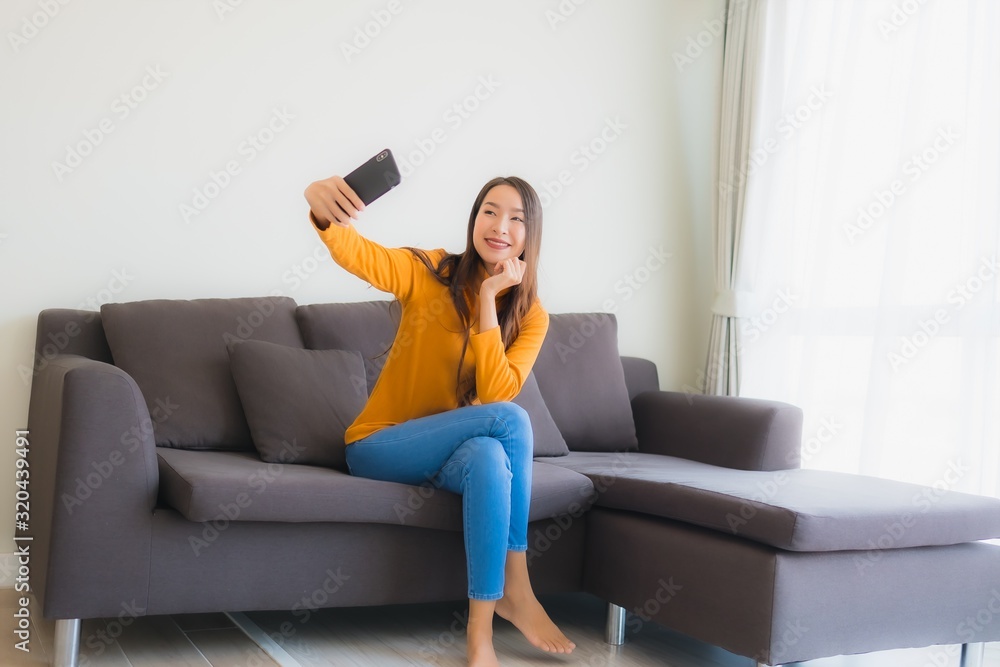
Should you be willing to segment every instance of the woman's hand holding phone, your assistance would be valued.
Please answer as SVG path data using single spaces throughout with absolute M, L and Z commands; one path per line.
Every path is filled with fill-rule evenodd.
M 326 230 L 332 223 L 344 227 L 348 227 L 352 220 L 356 220 L 359 213 L 365 209 L 365 205 L 361 199 L 342 177 L 336 175 L 326 179 L 314 182 L 307 187 L 304 194 L 306 199 L 310 206 L 310 212 L 316 226 L 321 230 Z

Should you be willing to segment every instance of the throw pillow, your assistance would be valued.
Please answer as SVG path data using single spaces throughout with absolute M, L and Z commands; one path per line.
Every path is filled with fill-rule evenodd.
M 344 433 L 359 414 L 367 399 L 367 385 L 363 360 L 359 352 L 342 350 L 310 350 L 257 341 L 245 341 L 229 344 L 231 368 L 256 449 L 264 462 L 317 465 L 337 468 L 346 472 Z
M 540 392 L 534 372 L 530 372 L 519 393 L 512 401 L 525 409 L 529 416 L 533 433 L 533 446 L 534 456 L 563 456 L 568 454 L 569 450 L 565 441 L 550 413 Z

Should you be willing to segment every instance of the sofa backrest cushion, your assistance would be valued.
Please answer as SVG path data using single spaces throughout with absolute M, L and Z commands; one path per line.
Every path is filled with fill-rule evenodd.
M 179 300 L 154 300 L 102 305 L 101 313 L 105 334 L 115 363 L 133 378 L 143 393 L 149 410 L 156 445 L 181 448 L 255 451 L 230 368 L 227 341 L 248 339 L 260 340 L 302 348 L 302 340 L 294 319 L 295 302 L 289 297 L 259 297 L 253 298 Z
M 342 350 L 310 350 L 259 341 L 248 340 L 230 343 L 229 349 L 232 371 L 256 449 L 262 460 L 271 463 L 289 463 L 325 466 L 347 471 L 344 436 L 346 430 L 360 414 L 368 396 L 364 365 L 359 352 Z
M 634 422 L 617 341 L 617 322 L 614 314 L 600 313 L 550 314 L 549 328 L 534 367 L 534 371 L 543 399 L 571 451 L 633 451 L 638 449 Z

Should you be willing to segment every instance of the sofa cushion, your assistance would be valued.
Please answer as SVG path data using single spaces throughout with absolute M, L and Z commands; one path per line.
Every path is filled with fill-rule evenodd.
M 347 471 L 344 436 L 346 430 L 359 414 L 367 399 L 367 385 L 363 360 L 359 352 L 340 350 L 309 350 L 249 340 L 229 344 L 231 369 L 258 454 L 265 462 L 307 464 L 333 467 Z M 287 459 L 289 443 L 298 446 L 295 460 Z
M 295 301 L 286 297 L 179 300 L 154 300 L 102 305 L 101 316 L 114 363 L 133 378 L 143 393 L 151 416 L 156 444 L 167 447 L 253 451 L 252 440 L 230 369 L 227 341 L 249 339 L 302 347 L 302 341 L 294 319 Z
M 542 396 L 569 449 L 575 451 L 630 451 L 638 448 L 630 402 L 617 342 L 617 323 L 614 315 L 602 313 L 550 315 L 549 328 L 535 364 L 534 370 Z
M 533 371 L 527 377 L 519 393 L 512 401 L 527 411 L 532 428 L 534 456 L 562 456 L 569 453 L 567 445 L 552 417 L 542 397 Z
M 861 550 L 859 567 L 878 559 L 880 550 L 909 547 L 954 544 L 1000 537 L 1000 499 L 956 492 L 866 476 L 800 469 L 764 472 L 735 470 L 663 455 L 639 453 L 576 453 L 544 461 L 590 476 L 599 494 L 597 505 L 666 517 L 789 550 L 803 552 Z
M 381 370 L 388 358 L 387 351 L 392 344 L 397 330 L 401 306 L 390 301 L 371 301 L 355 303 L 329 303 L 297 306 L 295 316 L 306 347 L 313 350 L 326 349 L 357 350 L 362 355 L 365 365 L 369 393 L 374 386 Z
M 253 453 L 185 450 L 158 447 L 157 451 L 160 480 L 159 502 L 173 508 L 190 521 L 201 522 L 214 520 L 300 522 L 376 522 L 458 531 L 463 530 L 461 496 L 429 485 L 415 486 L 356 477 L 334 469 L 316 466 L 264 463 Z M 588 478 L 565 468 L 544 463 L 533 463 L 529 521 L 568 515 L 576 518 L 589 508 L 594 498 L 594 486 Z M 290 447 L 289 456 L 295 456 L 294 447 Z

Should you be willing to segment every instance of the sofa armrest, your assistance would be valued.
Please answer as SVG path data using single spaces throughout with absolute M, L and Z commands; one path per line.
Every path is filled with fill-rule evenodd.
M 74 355 L 58 355 L 36 374 L 32 382 L 28 421 L 30 488 L 30 521 L 26 534 L 32 535 L 31 548 L 31 585 L 46 618 L 93 618 L 119 615 L 124 603 L 144 610 L 147 606 L 153 515 L 158 489 L 158 469 L 150 415 L 140 389 L 129 375 L 113 365 Z
M 646 391 L 635 397 L 632 404 L 640 452 L 663 454 L 735 469 L 765 471 L 797 468 L 800 464 L 802 412 L 797 406 L 774 401 L 662 391 Z

